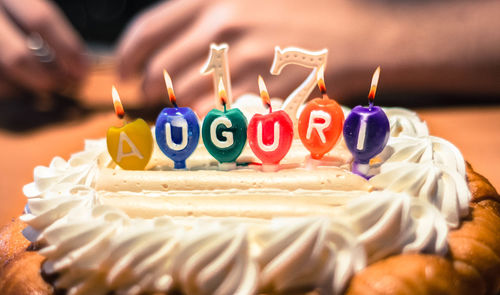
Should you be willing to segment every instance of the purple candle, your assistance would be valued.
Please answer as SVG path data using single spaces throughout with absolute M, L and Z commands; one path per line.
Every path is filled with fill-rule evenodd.
M 373 75 L 371 88 L 368 96 L 369 100 L 369 107 L 356 106 L 349 114 L 344 123 L 343 135 L 347 146 L 354 158 L 352 168 L 352 172 L 362 176 L 366 178 L 370 178 L 369 171 L 369 161 L 383 150 L 389 138 L 390 132 L 390 128 L 389 121 L 384 111 L 379 107 L 373 105 L 375 94 L 380 73 L 380 67 L 378 67 Z

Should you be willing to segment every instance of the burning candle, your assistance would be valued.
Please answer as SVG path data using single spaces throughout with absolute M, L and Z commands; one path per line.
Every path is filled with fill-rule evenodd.
M 108 151 L 114 161 L 122 168 L 128 170 L 141 170 L 145 168 L 151 157 L 153 148 L 153 139 L 150 128 L 146 122 L 140 118 L 128 124 L 124 119 L 125 113 L 116 88 L 112 85 L 112 94 L 115 111 L 118 117 L 123 120 L 123 127 L 110 127 L 107 132 L 107 145 Z
M 345 121 L 343 133 L 346 144 L 354 158 L 352 169 L 353 172 L 366 178 L 370 178 L 369 171 L 369 161 L 383 150 L 389 138 L 390 132 L 390 127 L 388 119 L 383 110 L 379 107 L 374 105 L 374 100 L 380 73 L 380 67 L 378 67 L 373 75 L 370 91 L 368 96 L 369 102 L 369 107 L 356 106 L 350 113 Z
M 269 95 L 263 80 L 260 75 L 258 80 L 260 95 L 264 103 L 269 109 L 269 114 L 262 115 L 256 113 L 252 118 L 248 126 L 248 136 L 249 144 L 253 152 L 263 163 L 262 167 L 264 171 L 276 171 L 279 167 L 279 163 L 283 157 L 287 154 L 291 146 L 293 139 L 293 123 L 289 116 L 285 111 L 281 110 L 273 112 L 271 107 Z
M 245 145 L 247 136 L 247 122 L 245 117 L 239 109 L 231 109 L 227 110 L 227 103 L 228 99 L 223 82 L 221 77 L 218 87 L 218 97 L 223 107 L 223 111 L 213 108 L 206 116 L 203 122 L 202 129 L 202 136 L 205 147 L 210 154 L 222 164 L 226 164 L 230 163 L 234 165 L 223 165 L 229 168 L 236 166 L 235 161 L 241 153 Z
M 306 105 L 299 118 L 298 125 L 298 130 L 300 138 L 305 147 L 311 152 L 311 158 L 318 160 L 320 159 L 335 146 L 341 134 L 344 120 L 344 116 L 341 106 L 334 100 L 329 98 L 326 93 L 326 87 L 324 81 L 324 66 L 322 66 L 318 72 L 317 77 L 317 82 L 323 98 L 316 98 L 312 100 Z
M 161 151 L 168 157 L 173 160 L 175 169 L 185 169 L 186 165 L 185 160 L 191 155 L 198 145 L 200 132 L 199 127 L 198 118 L 191 108 L 177 106 L 176 100 L 171 79 L 166 70 L 164 70 L 164 77 L 170 102 L 175 107 L 169 108 L 164 108 L 160 113 L 156 122 L 156 141 Z

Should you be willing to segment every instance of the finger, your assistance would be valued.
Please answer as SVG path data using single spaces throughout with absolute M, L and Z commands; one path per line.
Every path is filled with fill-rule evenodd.
M 216 23 L 212 22 L 215 12 L 211 11 L 205 16 L 200 19 L 182 38 L 175 41 L 174 43 L 165 45 L 156 55 L 151 58 L 145 70 L 143 84 L 145 91 L 145 95 L 148 99 L 153 100 L 164 92 L 164 87 L 158 86 L 163 83 L 163 69 L 166 69 L 172 76 L 181 77 L 189 76 L 187 79 L 182 79 L 181 82 L 193 80 L 193 77 L 199 77 L 202 66 L 207 60 L 210 48 L 209 44 L 215 40 L 223 40 L 230 42 L 242 36 L 242 31 L 223 20 Z M 184 93 L 185 89 L 189 88 L 197 93 L 189 97 L 196 97 L 196 94 L 200 93 L 204 94 L 207 90 L 207 85 L 211 82 L 200 84 L 193 86 L 181 84 L 175 89 L 179 89 L 179 93 Z M 194 80 L 199 81 L 199 79 Z
M 9 42 L 0 42 L 0 65 L 4 72 L 8 72 L 11 78 L 21 86 L 36 91 L 46 91 L 51 90 L 56 86 L 53 75 L 49 75 L 47 71 L 33 55 L 26 46 L 26 38 L 8 19 L 4 13 L 0 10 L 0 36 Z
M 87 62 L 84 54 L 84 48 L 83 43 L 69 23 L 63 16 L 59 9 L 52 4 L 42 0 L 27 0 L 23 1 L 11 0 L 4 0 L 3 3 L 5 8 L 20 26 L 29 32 L 38 32 L 42 37 L 56 53 L 56 60 L 58 65 L 64 73 L 75 79 L 83 78 L 87 69 Z
M 186 29 L 190 27 L 201 11 L 205 1 L 200 0 L 170 1 L 154 7 L 144 13 L 132 23 L 130 27 L 125 32 L 118 45 L 117 56 L 120 61 L 119 70 L 122 77 L 126 78 L 139 71 L 144 65 L 150 55 L 151 55 L 167 41 L 167 43 L 172 42 L 175 38 L 183 33 Z

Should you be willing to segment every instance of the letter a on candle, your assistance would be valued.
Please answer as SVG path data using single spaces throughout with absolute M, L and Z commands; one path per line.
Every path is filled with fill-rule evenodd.
M 121 162 L 122 158 L 127 157 L 135 156 L 139 158 L 139 159 L 143 159 L 144 158 L 138 149 L 135 145 L 130 139 L 125 132 L 122 131 L 120 134 L 118 150 L 116 158 L 117 162 Z M 123 152 L 123 143 L 126 142 L 130 148 L 131 150 L 130 152 L 126 153 Z
M 153 148 L 153 140 L 150 128 L 146 122 L 140 118 L 135 121 L 127 124 L 122 127 L 110 127 L 107 133 L 107 146 L 110 155 L 117 164 L 124 169 L 135 170 L 141 170 L 145 168 L 151 157 Z

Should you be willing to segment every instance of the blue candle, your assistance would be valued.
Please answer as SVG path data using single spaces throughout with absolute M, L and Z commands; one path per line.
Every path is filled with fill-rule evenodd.
M 177 107 L 176 100 L 171 80 L 167 72 L 164 70 L 164 76 L 166 83 L 170 101 L 175 106 L 172 108 L 164 108 L 160 113 L 156 122 L 156 129 L 155 133 L 157 143 L 161 151 L 168 157 L 173 160 L 175 169 L 185 169 L 186 165 L 185 161 L 195 150 L 199 142 L 200 130 L 198 118 L 194 112 L 189 107 Z
M 369 100 L 369 107 L 356 106 L 349 114 L 344 123 L 343 135 L 346 144 L 348 148 L 353 155 L 354 159 L 352 167 L 352 172 L 362 176 L 368 179 L 372 176 L 369 173 L 369 161 L 383 150 L 387 143 L 390 133 L 390 128 L 389 121 L 384 111 L 379 107 L 373 105 L 377 85 L 380 72 L 380 67 L 378 67 L 373 76 L 372 81 L 372 85 L 368 96 Z

